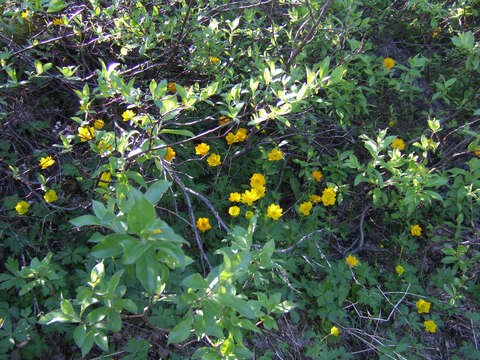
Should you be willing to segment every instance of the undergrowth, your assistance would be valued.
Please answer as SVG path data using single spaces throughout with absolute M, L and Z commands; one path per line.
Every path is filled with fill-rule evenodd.
M 478 1 L 293 0 L 235 1 L 127 1 L 3 0 L 0 21 L 0 164 L 2 201 L 0 208 L 0 358 L 192 359 L 479 359 L 480 289 L 479 279 L 480 115 L 480 30 Z

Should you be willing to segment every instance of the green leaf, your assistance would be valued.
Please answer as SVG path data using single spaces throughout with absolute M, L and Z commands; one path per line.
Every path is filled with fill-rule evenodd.
M 108 319 L 107 318 L 107 323 L 110 329 L 114 332 L 118 332 L 120 331 L 122 326 L 122 322 L 120 314 L 114 309 L 110 309 L 110 315 Z
M 93 346 L 94 342 L 94 331 L 92 328 L 87 334 L 84 339 L 81 347 L 82 357 L 84 358 L 90 351 Z
M 137 305 L 132 300 L 127 298 L 128 299 L 114 299 L 113 303 L 113 307 L 117 309 L 122 310 L 124 309 L 132 313 L 137 313 Z
M 122 270 L 117 271 L 111 278 L 108 282 L 107 291 L 108 294 L 110 298 L 113 298 L 115 295 L 115 291 L 119 283 L 124 272 L 123 268 Z
M 79 227 L 93 225 L 100 225 L 100 222 L 98 218 L 92 215 L 84 215 L 71 220 L 70 219 L 70 223 L 75 226 Z
M 53 311 L 40 318 L 39 323 L 40 324 L 45 325 L 49 325 L 57 322 L 66 323 L 74 321 L 73 317 L 70 315 L 64 314 L 63 312 L 56 310 L 58 311 Z
M 151 294 L 155 293 L 158 271 L 158 264 L 154 254 L 151 252 L 147 252 L 142 255 L 136 262 L 136 276 L 144 288 Z
M 123 264 L 130 265 L 128 264 L 133 264 L 146 252 L 151 249 L 151 243 L 143 243 L 138 240 L 131 240 L 122 243 L 124 254 L 121 260 Z
M 188 137 L 192 137 L 196 136 L 190 131 L 181 129 L 164 129 L 160 131 L 159 134 L 167 133 L 168 134 L 178 135 Z
M 64 314 L 69 315 L 75 318 L 77 318 L 77 316 L 75 312 L 71 303 L 66 299 L 62 299 L 61 304 L 61 310 L 62 310 Z
M 92 203 L 92 207 L 93 211 L 97 218 L 102 219 L 103 219 L 108 212 L 104 205 L 101 202 L 93 200 Z
M 87 334 L 85 325 L 81 324 L 76 327 L 73 333 L 73 337 L 75 342 L 78 347 L 82 348 L 82 346 L 86 337 L 86 333 Z
M 254 301 L 248 301 L 248 302 L 244 300 L 239 297 L 229 294 L 216 294 L 215 297 L 218 301 L 222 305 L 231 307 L 243 316 L 250 319 L 254 319 L 258 315 L 260 306 L 258 302 Z
M 103 320 L 109 314 L 110 310 L 106 307 L 101 307 L 95 309 L 88 314 L 85 320 L 87 323 L 94 324 L 99 322 Z
M 192 320 L 191 316 L 188 315 L 188 316 L 174 327 L 169 334 L 167 344 L 176 343 L 177 343 L 181 342 L 185 340 L 189 337 L 192 325 Z
M 200 289 L 205 289 L 208 287 L 208 283 L 200 274 L 196 273 L 187 277 L 182 281 L 182 285 L 188 288 L 191 288 L 195 290 Z
M 108 340 L 107 336 L 103 333 L 99 331 L 95 334 L 94 339 L 95 343 L 104 351 L 108 351 Z
M 444 257 L 441 261 L 441 263 L 446 264 L 451 264 L 457 262 L 457 258 L 452 256 L 448 256 Z
M 126 173 L 127 177 L 135 181 L 136 183 L 145 188 L 147 187 L 147 185 L 141 174 L 135 171 L 127 171 Z
M 98 258 L 116 257 L 122 253 L 122 249 L 121 244 L 123 241 L 127 241 L 131 239 L 132 241 L 136 241 L 136 239 L 128 235 L 124 234 L 112 234 L 104 237 L 103 240 L 92 248 L 91 255 Z
M 140 199 L 136 199 L 135 203 L 129 213 L 127 219 L 129 231 L 139 234 L 146 228 L 148 224 L 152 222 L 155 218 L 155 211 L 153 205 L 146 199 L 142 196 Z
M 166 191 L 171 185 L 171 183 L 167 181 L 163 180 L 159 180 L 150 186 L 146 192 L 144 196 L 149 201 L 154 205 L 160 200 Z

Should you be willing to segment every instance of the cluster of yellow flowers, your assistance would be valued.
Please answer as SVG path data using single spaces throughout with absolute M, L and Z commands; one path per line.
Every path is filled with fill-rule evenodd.
M 247 129 L 243 128 L 239 128 L 235 134 L 233 132 L 229 132 L 226 136 L 225 138 L 227 142 L 228 146 L 229 145 L 236 143 L 245 141 L 247 137 Z
M 210 167 L 215 167 L 221 165 L 221 157 L 219 154 L 213 153 L 207 158 L 207 162 Z M 208 154 L 210 150 L 210 146 L 204 143 L 201 143 L 196 146 L 195 147 L 195 151 L 196 155 L 199 155 L 204 156 Z
M 431 303 L 422 299 L 421 299 L 417 301 L 416 306 L 417 309 L 419 314 L 423 313 L 428 314 L 430 310 Z M 433 320 L 426 320 L 428 321 L 424 321 L 424 325 L 425 329 L 426 332 L 435 333 L 436 331 L 437 326 Z
M 251 189 L 246 190 L 242 193 L 234 192 L 230 193 L 229 199 L 227 199 L 231 202 L 236 202 L 246 204 L 249 206 L 252 206 L 254 202 L 265 196 L 266 189 L 265 185 L 266 181 L 265 177 L 261 174 L 255 172 L 250 179 L 250 183 Z M 240 213 L 240 208 L 237 206 L 231 206 L 229 209 L 229 214 L 233 217 L 237 217 Z M 252 211 L 247 211 L 245 215 L 246 218 L 249 219 L 254 215 Z

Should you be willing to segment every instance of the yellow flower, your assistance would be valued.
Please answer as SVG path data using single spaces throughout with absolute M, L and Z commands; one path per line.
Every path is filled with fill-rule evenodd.
M 231 132 L 226 135 L 226 140 L 228 145 L 239 142 L 244 142 L 247 137 L 247 129 L 243 128 L 239 128 L 235 134 L 234 134 Z
M 324 206 L 334 205 L 336 200 L 336 194 L 334 189 L 332 188 L 326 188 L 323 192 L 321 200 L 322 200 Z
M 419 314 L 424 313 L 428 314 L 430 309 L 431 303 L 423 300 L 424 299 L 419 299 L 421 300 L 417 301 L 416 306 L 417 309 Z
M 98 120 L 95 120 L 94 124 L 94 128 L 98 130 L 102 129 L 104 126 L 104 121 L 100 119 L 96 119 Z
M 386 58 L 385 58 L 383 62 L 385 67 L 386 68 L 390 70 L 391 69 L 395 66 L 395 62 L 393 58 L 388 57 Z
M 204 232 L 210 229 L 211 229 L 211 224 L 210 226 L 209 219 L 207 218 L 199 218 L 197 221 L 197 227 L 200 231 Z
M 256 192 L 258 200 L 260 198 L 263 198 L 265 195 L 266 189 L 263 185 L 262 187 L 259 187 L 252 189 Z
M 17 211 L 19 215 L 22 215 L 28 212 L 30 205 L 30 204 L 22 200 L 16 204 L 15 210 Z
M 271 218 L 274 220 L 278 220 L 283 214 L 283 210 L 280 206 L 275 204 L 272 204 L 268 207 L 267 212 L 267 217 Z
M 3 318 L 0 318 L 0 329 L 2 326 L 4 321 Z
M 404 269 L 403 266 L 399 265 L 398 264 L 395 268 L 395 270 L 398 275 L 402 275 L 404 273 Z
M 237 139 L 235 135 L 231 132 L 229 132 L 226 136 L 225 138 L 227 142 L 228 145 L 230 145 L 237 142 Z
M 248 219 L 249 219 L 254 216 L 254 213 L 251 211 L 247 211 L 245 214 L 245 218 Z
M 391 143 L 391 147 L 395 149 L 404 150 L 405 148 L 405 144 L 403 140 L 398 138 Z
M 258 193 L 257 193 L 255 189 L 250 189 L 252 190 L 246 190 L 241 196 L 241 202 L 250 206 L 252 206 L 253 202 L 254 202 L 259 199 Z
M 24 10 L 21 14 L 21 16 L 23 19 L 27 19 L 27 18 L 29 15 L 30 11 L 28 9 Z
M 220 165 L 221 163 L 221 158 L 219 154 L 212 153 L 207 159 L 207 162 L 210 167 L 215 167 Z
M 166 161 L 171 162 L 172 160 L 176 155 L 175 151 L 170 147 L 167 147 L 167 153 L 164 157 L 164 158 Z
M 412 236 L 421 236 L 422 229 L 421 228 L 418 224 L 416 225 L 412 225 L 411 228 L 411 232 Z
M 214 57 L 210 56 L 209 59 L 211 63 L 215 65 L 216 64 L 221 60 L 217 57 Z
M 169 82 L 167 86 L 167 90 L 172 93 L 175 93 L 176 91 L 176 87 L 175 83 L 171 82 Z
M 235 136 L 236 136 L 238 142 L 244 142 L 247 137 L 247 129 L 243 128 L 239 128 Z
M 300 213 L 301 213 L 305 216 L 309 215 L 310 212 L 312 208 L 312 204 L 309 200 L 308 202 L 304 202 L 300 204 L 299 209 Z
M 112 180 L 110 172 L 103 172 L 101 175 L 99 183 L 98 181 L 98 186 L 103 187 L 107 187 Z
M 312 178 L 318 182 L 320 182 L 323 176 L 322 172 L 317 170 L 312 173 Z
M 51 189 L 49 190 L 48 190 L 44 196 L 45 201 L 48 203 L 53 202 L 57 200 L 58 200 L 57 194 L 56 194 L 55 190 Z
M 222 125 L 228 124 L 230 121 L 231 120 L 227 117 L 222 115 L 223 116 L 220 116 L 219 120 L 219 124 Z
M 64 25 L 64 23 L 63 18 L 56 18 L 58 19 L 54 19 L 52 22 L 53 25 L 55 26 L 59 26 Z
M 152 231 L 152 234 L 158 234 L 164 232 L 160 229 L 159 229 Z
M 240 202 L 241 200 L 241 194 L 237 192 L 233 192 L 235 193 L 230 193 L 229 201 L 234 202 Z
M 199 155 L 203 156 L 207 154 L 208 154 L 209 150 L 210 150 L 210 146 L 204 143 L 201 143 L 195 147 L 196 154 Z
M 254 173 L 251 178 L 250 180 L 250 184 L 252 188 L 257 189 L 257 188 L 261 188 L 265 185 L 266 181 L 264 176 L 263 175 L 258 173 Z
M 94 138 L 95 131 L 94 127 L 91 127 L 88 126 L 84 127 L 79 127 L 78 130 L 78 136 L 80 137 L 81 141 L 82 142 L 86 142 Z
M 312 194 L 311 196 L 310 194 L 309 200 L 315 203 L 316 203 L 320 202 L 322 198 L 318 195 Z
M 334 336 L 339 336 L 339 332 L 340 334 L 339 329 L 335 326 L 334 325 L 331 329 L 330 334 Z
M 388 123 L 390 127 L 392 127 L 396 124 L 396 120 L 390 120 L 392 121 L 388 121 L 390 122 Z
M 240 213 L 240 208 L 237 206 L 233 206 L 229 208 L 228 213 L 233 217 L 237 217 Z
M 359 265 L 359 261 L 356 257 L 351 254 L 349 254 L 346 258 L 345 260 L 349 267 L 354 267 Z
M 127 110 L 122 113 L 122 117 L 124 122 L 131 120 L 132 118 L 136 116 L 135 112 L 134 112 L 131 110 Z
M 273 149 L 270 153 L 267 154 L 269 162 L 270 161 L 276 161 L 281 160 L 283 159 L 283 155 L 282 151 L 281 151 L 277 149 Z
M 39 166 L 43 169 L 45 169 L 50 166 L 54 164 L 55 163 L 55 159 L 54 161 L 51 156 L 46 156 L 48 157 L 41 158 L 39 162 Z
M 435 333 L 436 331 L 437 326 L 433 320 L 427 320 L 429 321 L 424 321 L 425 330 L 426 332 Z
M 480 157 L 480 147 L 476 148 L 475 147 L 474 151 L 477 156 Z
M 438 35 L 441 29 L 439 28 L 441 27 L 437 27 L 433 33 L 432 36 L 432 38 L 436 38 Z

